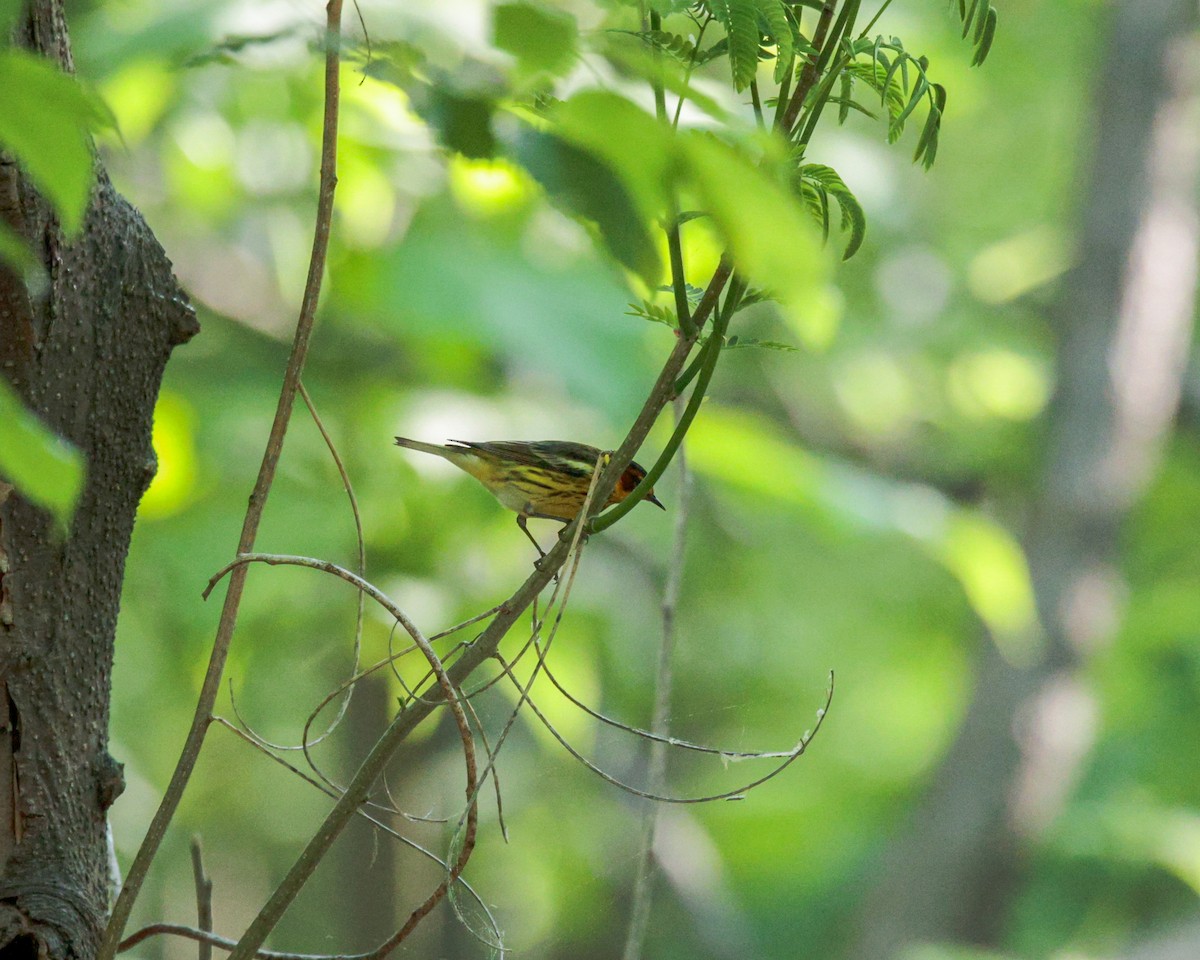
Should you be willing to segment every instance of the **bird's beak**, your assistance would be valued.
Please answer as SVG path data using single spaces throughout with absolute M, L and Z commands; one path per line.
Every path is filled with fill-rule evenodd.
M 661 503 L 653 493 L 645 495 L 645 500 L 657 506 L 661 509 L 665 511 L 666 507 Z

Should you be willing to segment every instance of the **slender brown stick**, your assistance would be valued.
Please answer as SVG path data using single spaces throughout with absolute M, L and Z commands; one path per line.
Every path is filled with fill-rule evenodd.
M 371 952 L 371 960 L 378 960 L 386 956 L 408 937 L 420 922 L 446 894 L 456 875 L 456 871 L 451 871 L 438 887 L 411 915 L 400 929 Z M 536 666 L 493 750 L 489 750 L 489 762 L 478 782 L 477 792 L 489 772 L 494 772 L 495 759 L 511 727 L 537 676 L 538 672 Z M 552 637 L 562 619 L 580 559 L 579 547 L 582 533 L 582 526 L 577 526 L 571 544 L 571 550 L 574 555 L 574 563 L 563 594 L 563 599 L 551 633 Z M 590 485 L 581 511 L 586 512 L 595 491 L 601 465 L 599 459 L 593 471 Z M 468 834 L 473 836 L 473 829 L 470 818 L 477 810 L 477 796 L 472 792 L 468 797 L 467 815 L 468 819 Z M 470 852 L 464 848 L 464 853 L 460 857 L 455 869 L 460 873 Z M 559 590 L 556 585 L 555 596 Z
M 226 951 L 234 949 L 236 941 L 205 931 L 178 924 L 164 923 L 155 923 L 142 928 L 129 936 L 119 944 L 118 950 L 122 952 L 131 948 L 153 936 L 172 935 L 194 940 L 200 943 L 218 947 Z M 254 955 L 262 960 L 365 960 L 365 954 L 342 954 L 328 955 L 295 953 L 260 950 Z
M 785 136 L 789 136 L 806 98 L 817 78 L 818 60 L 836 9 L 836 0 L 826 0 L 818 19 L 813 38 L 814 53 L 809 56 L 783 118 L 780 129 Z
M 375 586 L 347 570 L 327 561 L 297 556 L 265 554 L 246 554 L 235 559 L 212 578 L 205 591 L 206 596 L 226 573 L 231 575 L 251 562 L 260 562 L 272 565 L 296 565 L 331 573 L 350 583 L 386 609 L 405 629 L 427 659 L 440 687 L 442 703 L 449 704 L 462 740 L 467 779 L 466 791 L 468 814 L 462 849 L 459 857 L 437 889 L 413 915 L 403 931 L 405 935 L 445 894 L 446 890 L 460 875 L 474 847 L 477 828 L 477 770 L 473 736 L 456 687 L 449 679 L 440 659 L 416 625 Z M 279 897 L 280 886 L 249 927 L 233 954 L 234 958 L 254 955 L 291 900 Z M 365 802 L 369 790 L 381 773 L 390 753 L 382 758 L 373 775 L 364 781 L 363 770 L 378 751 L 378 742 L 334 809 L 340 808 L 353 791 L 358 798 L 355 807 Z M 327 844 L 313 860 L 313 868 L 328 849 Z M 373 951 L 372 956 L 383 955 Z
M 212 881 L 207 875 L 204 869 L 202 847 L 198 836 L 193 836 L 190 847 L 197 904 L 197 923 L 199 930 L 205 933 L 211 933 L 213 929 L 212 895 L 213 889 Z M 198 960 L 212 960 L 212 942 L 200 939 L 198 949 Z
M 327 7 L 324 121 L 317 214 L 309 269 L 291 351 L 275 415 L 256 482 L 250 497 L 237 550 L 239 554 L 252 551 L 283 445 L 313 327 L 326 260 L 336 182 L 336 158 L 339 97 L 340 31 L 342 0 L 329 0 Z M 179 804 L 196 763 L 209 724 L 236 623 L 245 583 L 246 568 L 240 565 L 231 577 L 210 659 L 188 734 L 173 775 L 126 877 L 98 950 L 98 960 L 112 960 L 139 892 Z
M 256 952 L 357 809 L 366 800 L 371 787 L 386 766 L 394 751 L 439 703 L 433 696 L 415 699 L 394 720 L 372 748 L 341 796 L 242 938 L 231 960 L 248 960 Z M 584 518 L 580 517 L 566 526 L 558 541 L 517 591 L 503 604 L 494 619 L 446 672 L 453 685 L 458 688 L 482 663 L 496 654 L 501 640 L 561 568 L 570 552 L 572 538 Z M 681 337 L 675 345 L 631 430 L 597 481 L 595 503 L 604 503 L 663 408 L 674 396 L 674 383 L 696 341 Z M 693 315 L 698 330 L 716 303 L 732 268 L 724 260 Z
M 651 731 L 658 738 L 651 743 L 647 779 L 649 791 L 662 794 L 665 785 L 666 754 L 673 675 L 672 669 L 677 605 L 681 585 L 690 495 L 690 478 L 687 467 L 685 446 L 681 442 L 676 457 L 680 480 L 676 509 L 672 551 L 669 559 L 661 609 L 662 621 Z M 653 861 L 653 846 L 659 810 L 657 802 L 643 802 L 636 872 L 623 960 L 640 960 L 650 917 L 654 876 Z M 676 424 L 683 417 L 685 404 L 680 396 L 674 402 Z
M 215 725 L 228 731 L 292 774 L 329 797 L 336 800 L 340 794 L 307 774 L 302 770 L 263 746 L 244 731 L 224 718 L 219 716 L 214 719 Z M 357 815 L 388 836 L 448 871 L 450 866 L 434 853 L 404 835 L 366 810 L 359 809 Z M 457 881 L 487 918 L 493 934 L 492 939 L 477 938 L 491 946 L 497 945 L 500 941 L 499 927 L 493 915 L 476 890 L 460 876 Z M 428 822 L 446 822 L 442 820 L 414 817 L 410 819 Z

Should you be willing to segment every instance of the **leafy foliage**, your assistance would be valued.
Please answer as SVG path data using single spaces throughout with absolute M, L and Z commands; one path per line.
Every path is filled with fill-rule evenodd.
M 629 304 L 625 315 L 638 317 L 668 326 L 674 329 L 678 329 L 678 318 L 673 308 L 644 299 L 638 302 Z
M 777 341 L 733 335 L 727 338 L 722 349 L 745 348 L 750 347 L 785 352 L 799 352 L 799 348 L 793 345 Z
M 759 23 L 759 5 L 757 0 L 711 0 L 708 6 L 713 17 L 724 26 L 728 43 L 727 49 L 734 86 L 739 91 L 746 89 L 755 78 L 759 59 L 759 49 L 762 33 Z
M 855 109 L 870 116 L 875 115 L 852 97 L 855 81 L 863 83 L 877 94 L 888 119 L 888 143 L 895 143 L 901 138 L 906 122 L 924 100 L 928 109 L 914 158 L 928 169 L 936 155 L 938 135 L 946 100 L 945 88 L 929 79 L 927 74 L 928 62 L 924 57 L 913 57 L 896 36 L 886 40 L 881 35 L 873 40 L 863 39 L 847 44 L 846 57 L 848 61 L 842 76 L 839 120 L 844 121 L 849 109 Z M 867 63 L 855 58 L 870 54 Z
M 0 50 L 0 90 L 4 91 L 5 102 L 0 114 L 0 146 L 16 155 L 34 182 L 55 207 L 65 230 L 71 235 L 80 228 L 94 178 L 89 131 L 113 126 L 113 117 L 100 99 L 46 60 L 14 48 Z
M 828 239 L 830 220 L 830 199 L 836 200 L 839 208 L 841 228 L 848 236 L 842 259 L 850 259 L 861 247 L 866 231 L 866 220 L 864 212 L 856 197 L 833 168 L 825 165 L 812 163 L 802 165 L 796 173 L 801 194 L 822 227 L 823 235 Z
M 652 29 L 641 31 L 620 30 L 612 32 L 626 34 L 638 37 L 651 47 L 671 57 L 679 63 L 689 67 L 697 67 L 726 54 L 728 48 L 728 39 L 724 38 L 706 47 L 699 47 L 689 38 L 669 31 Z
M 788 6 L 780 0 L 711 0 L 702 5 L 726 30 L 726 45 L 721 52 L 728 51 L 735 90 L 744 90 L 755 79 L 759 59 L 770 54 L 760 49 L 763 43 L 776 46 L 774 75 L 776 82 L 780 82 L 790 69 L 797 49 L 798 34 Z M 801 48 L 809 49 L 805 41 Z
M 84 464 L 78 452 L 45 427 L 26 408 L 4 378 L 0 376 L 0 477 L 6 478 L 29 500 L 53 512 L 62 528 L 68 526 L 85 478 Z
M 523 71 L 535 75 L 545 74 L 556 75 L 565 71 L 575 59 L 577 27 L 573 17 L 538 5 L 523 2 L 499 4 L 493 11 L 493 39 L 495 46 L 514 55 Z
M 972 65 L 980 65 L 986 60 L 995 37 L 998 15 L 996 8 L 987 0 L 970 0 L 969 6 L 966 0 L 951 0 L 952 7 L 956 4 L 959 18 L 962 24 L 962 35 L 965 39 L 970 33 L 974 52 Z
M 1048 370 L 1053 358 L 1043 320 L 1022 304 L 983 301 L 975 280 L 955 284 L 941 321 L 914 327 L 878 283 L 915 243 L 951 271 L 1003 237 L 1020 240 L 1031 221 L 1067 235 L 1069 172 L 1043 164 L 1007 178 L 996 135 L 1033 137 L 1058 157 L 1078 152 L 1077 125 L 1058 122 L 1063 104 L 1081 102 L 1097 45 L 1094 4 L 1014 5 L 1005 26 L 1039 66 L 1038 82 L 999 70 L 972 79 L 992 110 L 963 112 L 952 133 L 972 163 L 938 178 L 939 200 L 912 217 L 911 198 L 873 189 L 868 209 L 876 258 L 838 279 L 856 326 L 821 355 L 756 356 L 734 349 L 688 443 L 696 490 L 679 627 L 688 642 L 676 715 L 696 739 L 766 741 L 780 733 L 768 702 L 807 703 L 819 690 L 818 667 L 835 666 L 842 682 L 829 737 L 778 799 L 696 811 L 690 825 L 710 844 L 757 959 L 782 960 L 842 943 L 872 865 L 953 736 L 980 652 L 979 618 L 958 579 L 933 559 L 943 527 L 973 508 L 958 497 L 983 483 L 998 495 L 978 511 L 998 526 L 1012 512 L 1039 449 L 1037 428 L 998 418 L 980 379 L 958 377 L 961 357 L 1002 348 Z M 640 325 L 619 316 L 631 294 L 615 279 L 599 300 L 596 273 L 552 272 L 522 256 L 529 235 L 426 203 L 442 182 L 406 174 L 435 167 L 410 129 L 382 148 L 361 127 L 400 110 L 371 83 L 344 91 L 352 122 L 343 140 L 342 219 L 319 352 L 305 380 L 348 461 L 369 526 L 372 574 L 455 621 L 491 602 L 530 558 L 507 517 L 464 479 L 412 472 L 386 457 L 396 427 L 577 431 L 598 444 L 613 441 L 645 380 L 640 329 L 617 345 L 603 338 Z M 1178 535 L 1200 522 L 1200 445 L 1185 422 L 1168 452 L 1171 461 L 1131 523 L 1121 551 L 1131 617 L 1083 681 L 1096 698 L 1098 747 L 1055 826 L 1028 840 L 1027 884 L 1009 923 L 1009 952 L 1026 956 L 1081 954 L 1132 941 L 1193 907 L 1195 879 L 1178 854 L 1200 797 L 1188 746 L 1200 736 L 1196 538 Z M 267 295 L 248 283 L 225 316 L 199 286 L 205 333 L 168 367 L 168 389 L 196 413 L 175 435 L 196 449 L 189 491 L 172 513 L 139 521 L 120 629 L 113 754 L 128 762 L 132 783 L 161 789 L 190 705 L 213 614 L 193 600 L 198 576 L 223 564 L 232 542 L 229 491 L 249 490 L 255 464 L 246 455 L 247 420 L 270 410 L 280 363 L 276 338 L 239 318 Z M 223 248 L 240 247 L 272 282 L 292 255 L 277 235 L 309 214 L 309 193 L 263 195 L 246 186 L 219 152 L 203 167 L 179 155 L 176 139 L 217 125 L 240 143 L 263 116 L 313 132 L 311 70 L 242 70 L 233 59 L 168 77 L 171 95 L 150 121 L 147 139 L 110 158 L 121 188 L 172 234 L 211 239 L 177 252 L 188 272 L 226 276 Z M 626 871 L 608 869 L 624 814 L 612 795 L 527 736 L 510 746 L 508 769 L 538 771 L 505 778 L 505 812 L 516 843 L 503 848 L 493 819 L 481 832 L 482 863 L 503 858 L 505 872 L 476 878 L 514 931 L 554 922 L 538 954 L 566 958 L 597 952 L 597 929 L 619 929 Z M 647 511 L 587 555 L 591 592 L 579 590 L 555 657 L 566 675 L 628 717 L 646 713 L 658 598 L 640 560 L 662 548 L 660 514 Z M 348 598 L 296 603 L 296 592 L 266 576 L 249 595 L 232 677 L 249 708 L 286 735 L 293 708 L 343 677 Z M 212 794 L 233 801 L 196 805 L 195 827 L 222 857 L 254 843 L 264 874 L 286 870 L 302 823 L 319 802 L 283 784 L 256 810 L 246 779 L 269 776 L 231 742 L 212 737 Z M 276 540 L 337 558 L 353 551 L 330 491 L 338 488 L 314 430 L 297 421 L 274 513 Z M 563 95 L 568 110 L 552 119 L 554 134 L 603 158 L 641 205 L 663 193 L 629 161 L 649 113 L 613 94 L 608 102 Z M 337 908 L 367 874 L 389 892 L 395 879 L 367 852 L 355 870 L 329 870 L 327 910 L 294 910 L 280 939 L 319 944 L 355 914 Z M 727 954 L 683 911 L 663 912 L 659 945 L 698 959 Z M 128 80 L 162 59 L 161 42 L 87 68 L 105 73 L 128 111 L 140 109 Z M 397 212 L 404 239 L 383 229 L 369 241 L 348 231 L 364 208 Z M 127 797 L 114 807 L 116 840 L 124 858 L 142 831 Z M 914 35 L 946 11 L 940 3 L 893 3 Z M 716 224 L 684 185 L 689 238 Z M 745 135 L 712 100 L 695 103 L 733 140 Z M 621 60 L 621 81 L 656 76 L 647 58 Z M 246 895 L 237 879 L 217 881 L 218 910 Z M 669 95 L 692 95 L 674 61 L 662 72 Z M 509 120 L 505 94 L 489 99 L 498 143 Z M 878 115 L 879 94 L 858 80 L 854 100 Z M 678 161 L 658 146 L 645 150 L 656 175 Z M 368 624 L 370 656 L 386 656 L 386 631 Z M 1016 253 L 1004 270 L 1028 284 L 1029 255 Z M 699 283 L 704 254 L 688 248 L 689 279 Z M 115 18 L 95 16 L 91 35 L 113 35 Z M 486 951 L 451 939 L 450 955 L 469 957 Z M 921 105 L 905 122 L 914 138 L 925 119 Z M 824 158 L 819 135 L 798 164 Z M 177 915 L 195 907 L 163 887 Z M 794 821 L 828 824 L 821 832 L 786 829 Z M 163 867 L 187 877 L 186 853 Z M 997 561 L 977 550 L 984 582 Z M 618 611 L 608 601 L 607 584 L 623 588 Z M 579 815 L 564 845 L 564 810 Z M 163 476 L 180 464 L 162 447 Z M 667 14 L 687 4 L 655 2 Z
M 569 212 L 595 222 L 610 252 L 627 268 L 650 282 L 657 280 L 661 272 L 661 262 L 645 221 L 639 214 L 632 196 L 622 180 L 603 160 L 555 135 L 525 127 L 511 143 L 511 154 L 545 189 L 549 198 Z

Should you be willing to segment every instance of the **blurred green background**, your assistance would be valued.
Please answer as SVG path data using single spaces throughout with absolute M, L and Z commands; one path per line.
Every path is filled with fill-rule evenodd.
M 833 669 L 838 683 L 829 718 L 805 758 L 741 801 L 662 808 L 648 957 L 838 957 L 852 948 L 879 864 L 935 776 L 968 710 L 980 662 L 994 653 L 1018 665 L 1038 655 L 1034 590 L 1022 543 L 1055 376 L 1054 335 L 1047 309 L 1073 256 L 1081 178 L 1093 151 L 1093 90 L 1108 6 L 1095 0 L 1005 0 L 990 61 L 976 70 L 945 3 L 902 0 L 879 27 L 928 57 L 950 96 L 937 163 L 929 173 L 910 164 L 915 133 L 889 148 L 883 127 L 859 115 L 819 132 L 808 159 L 834 165 L 864 205 L 870 227 L 861 253 L 829 271 L 841 318 L 824 347 L 766 304 L 745 315 L 742 332 L 804 349 L 728 351 L 687 443 L 694 484 L 680 606 L 672 732 L 729 749 L 787 750 L 813 724 Z M 622 438 L 672 340 L 671 330 L 625 314 L 636 294 L 581 227 L 550 207 L 525 177 L 504 164 L 446 158 L 397 88 L 367 78 L 346 66 L 336 216 L 325 296 L 304 381 L 344 458 L 363 512 L 369 576 L 431 633 L 499 603 L 527 575 L 532 553 L 507 512 L 453 467 L 392 447 L 394 433 L 423 439 L 568 438 L 610 447 Z M 112 812 L 119 855 L 131 857 L 179 753 L 221 602 L 199 599 L 207 579 L 231 557 L 272 415 L 308 259 L 320 130 L 319 5 L 131 0 L 74 6 L 71 28 L 79 74 L 96 82 L 121 124 L 102 152 L 116 185 L 144 212 L 200 312 L 203 331 L 170 362 L 154 429 L 161 469 L 143 504 L 127 569 L 114 676 L 112 753 L 125 762 L 129 788 Z M 1043 772 L 1052 804 L 1011 825 L 1018 875 L 996 888 L 991 945 L 929 944 L 909 957 L 1107 958 L 1197 912 L 1200 883 L 1200 537 L 1200 438 L 1186 417 L 1120 538 L 1121 605 L 1107 642 L 1085 661 L 1069 726 L 1087 742 L 1078 769 Z M 572 761 L 524 711 L 499 762 L 509 842 L 503 841 L 490 794 L 468 878 L 497 915 L 509 947 L 529 959 L 619 956 L 627 918 L 641 805 Z M 193 920 L 188 838 L 200 834 L 214 881 L 218 932 L 241 931 L 329 806 L 326 798 L 216 727 L 134 920 Z M 590 544 L 550 665 L 576 696 L 631 724 L 648 724 L 672 515 L 643 507 Z M 309 710 L 350 671 L 355 599 L 347 586 L 307 570 L 252 569 L 227 675 L 241 717 L 267 740 L 296 744 Z M 407 915 L 438 879 L 428 862 L 355 824 L 268 944 L 308 952 L 365 950 Z M 258 548 L 355 563 L 354 526 L 336 470 L 311 419 L 297 409 Z M 403 37 L 452 62 L 457 47 L 489 60 L 489 8 L 464 1 L 361 8 L 374 37 Z M 404 748 L 388 774 L 395 801 L 416 816 L 457 816 L 463 783 L 453 729 L 444 719 Z M 575 746 L 616 777 L 643 782 L 645 745 L 593 722 L 540 682 L 534 698 Z M 345 780 L 400 695 L 392 680 L 360 689 L 344 728 L 315 752 L 331 777 Z M 751 778 L 759 768 L 671 754 L 668 786 L 683 795 L 719 792 Z M 443 905 L 401 956 L 482 957 L 488 952 Z M 692 283 L 703 284 L 719 250 L 699 229 L 688 236 Z M 390 624 L 368 610 L 363 662 L 387 655 Z M 576 6 L 581 30 L 628 22 L 629 10 Z M 514 699 L 501 685 L 478 708 L 496 730 Z M 445 826 L 403 823 L 405 833 L 445 855 Z M 136 948 L 142 956 L 190 957 L 194 945 L 160 939 Z M 714 63 L 704 89 L 748 114 Z M 680 499 L 674 470 L 657 491 L 672 511 Z M 533 523 L 545 543 L 557 526 Z

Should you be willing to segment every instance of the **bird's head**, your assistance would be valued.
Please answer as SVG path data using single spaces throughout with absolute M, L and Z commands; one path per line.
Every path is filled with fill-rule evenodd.
M 617 485 L 616 492 L 618 500 L 624 500 L 638 485 L 646 475 L 646 470 L 636 462 L 631 462 L 622 475 Z M 643 499 L 665 510 L 665 506 L 657 499 L 652 488 Z

